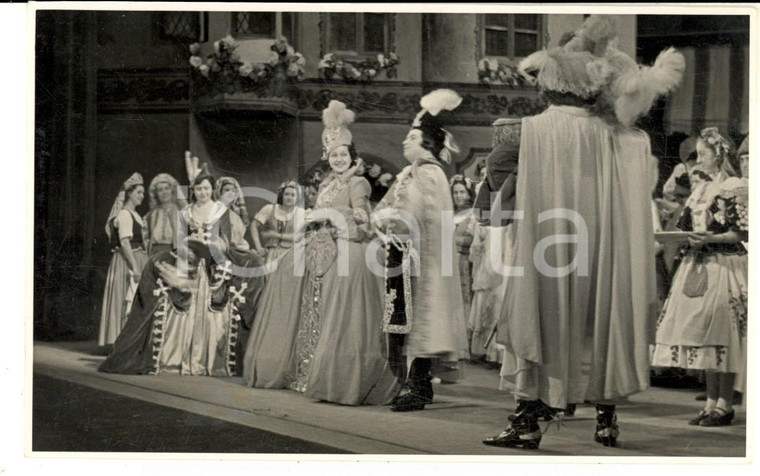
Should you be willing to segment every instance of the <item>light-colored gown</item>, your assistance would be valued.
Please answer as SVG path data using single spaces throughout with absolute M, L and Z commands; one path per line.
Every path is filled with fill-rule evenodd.
M 652 362 L 653 366 L 736 373 L 735 390 L 744 392 L 746 388 L 748 270 L 748 256 L 743 244 L 710 244 L 698 250 L 691 249 L 679 267 L 674 277 L 670 292 L 659 317 Z M 710 207 L 720 193 L 721 186 L 728 177 L 722 172 L 713 176 L 711 181 L 698 184 L 685 204 L 692 213 L 693 230 L 698 231 L 708 230 L 717 233 L 723 233 L 730 230 L 738 230 L 736 213 L 732 215 L 725 210 L 710 212 Z M 693 273 L 706 272 L 706 283 L 701 292 L 685 292 L 689 280 L 694 278 Z M 724 199 L 724 204 L 733 202 L 732 206 L 746 217 L 747 207 L 746 197 Z
M 116 216 L 112 225 L 112 236 L 113 246 L 112 257 L 108 271 L 102 307 L 98 344 L 103 347 L 114 343 L 124 327 L 127 320 L 129 287 L 132 281 L 129 265 L 119 250 L 121 239 L 129 238 L 132 252 L 138 267 L 141 271 L 148 259 L 143 244 L 143 234 L 144 223 L 141 217 L 135 212 L 124 208 Z
M 296 345 L 297 370 L 295 379 L 290 388 L 303 392 L 310 398 L 349 405 L 385 404 L 398 394 L 400 383 L 391 370 L 388 360 L 387 338 L 383 331 L 383 277 L 371 272 L 365 259 L 369 238 L 367 226 L 371 188 L 365 178 L 354 176 L 347 179 L 332 173 L 321 185 L 314 211 L 330 209 L 341 215 L 347 225 L 347 233 L 343 236 L 328 224 L 321 225 L 307 237 L 306 252 L 307 273 Z M 343 251 L 344 246 L 348 252 L 347 263 L 342 263 Z

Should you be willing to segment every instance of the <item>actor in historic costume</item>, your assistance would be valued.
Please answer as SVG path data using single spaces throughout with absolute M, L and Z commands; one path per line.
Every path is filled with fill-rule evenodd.
M 403 146 L 404 156 L 410 163 L 398 175 L 395 181 L 376 209 L 378 232 L 387 244 L 387 269 L 385 312 L 385 329 L 399 353 L 392 353 L 394 366 L 402 379 L 407 375 L 405 357 L 412 360 L 406 381 L 406 391 L 392 401 L 392 411 L 421 410 L 433 400 L 431 368 L 432 358 L 450 362 L 468 357 L 466 327 L 453 237 L 447 242 L 444 235 L 444 220 L 452 218 L 454 207 L 443 164 L 451 162 L 451 151 L 457 151 L 450 134 L 440 125 L 439 112 L 454 110 L 461 102 L 461 97 L 451 90 L 436 90 L 421 98 L 422 110 L 415 118 Z
M 112 258 L 109 266 L 102 307 L 98 343 L 100 347 L 109 348 L 116 340 L 125 324 L 143 268 L 147 260 L 143 237 L 144 222 L 135 209 L 142 203 L 145 191 L 142 177 L 139 173 L 135 173 L 123 183 L 106 222 L 105 230 L 112 248 Z
M 593 439 L 606 446 L 616 446 L 618 431 L 614 406 L 618 399 L 646 389 L 649 381 L 649 350 L 657 304 L 648 173 L 650 149 L 647 135 L 629 127 L 636 118 L 648 111 L 657 96 L 677 87 L 685 66 L 683 56 L 671 49 L 660 55 L 653 68 L 640 68 L 631 58 L 609 45 L 616 28 L 609 17 L 591 16 L 564 46 L 535 53 L 521 62 L 522 71 L 537 73 L 536 80 L 551 106 L 542 114 L 523 119 L 517 178 L 516 210 L 524 212 L 524 218 L 515 222 L 512 266 L 522 268 L 523 276 L 511 277 L 496 340 L 507 347 L 504 372 L 513 384 L 518 406 L 508 427 L 499 434 L 484 440 L 485 445 L 538 448 L 542 434 L 537 422 L 545 405 L 557 409 L 588 400 L 597 404 L 597 425 Z
M 240 218 L 229 210 L 224 203 L 212 199 L 214 180 L 203 168 L 193 180 L 193 203 L 180 212 L 180 247 L 175 251 L 165 251 L 152 256 L 143 273 L 127 325 L 115 343 L 113 352 L 99 368 L 101 372 L 136 374 L 156 374 L 167 372 L 189 375 L 234 376 L 238 372 L 237 343 L 240 320 L 251 321 L 257 298 L 264 283 L 262 257 L 250 251 L 243 237 L 245 229 Z M 262 269 L 261 275 L 253 274 L 253 268 Z
M 168 173 L 159 173 L 151 182 L 148 190 L 150 211 L 144 218 L 146 226 L 146 234 L 145 238 L 148 254 L 152 255 L 172 249 L 176 246 L 178 213 L 187 206 L 187 201 L 181 194 L 177 180 Z

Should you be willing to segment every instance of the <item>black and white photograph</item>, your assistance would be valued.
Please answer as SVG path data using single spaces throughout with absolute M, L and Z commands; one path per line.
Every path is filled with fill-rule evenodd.
M 755 155 L 757 83 L 757 4 L 667 5 L 389 4 L 40 3 L 28 4 L 28 163 L 26 355 L 26 458 L 212 457 L 352 461 L 467 461 L 508 463 L 625 461 L 746 465 L 752 461 L 755 437 L 752 363 L 757 326 L 751 322 L 749 259 L 750 152 Z

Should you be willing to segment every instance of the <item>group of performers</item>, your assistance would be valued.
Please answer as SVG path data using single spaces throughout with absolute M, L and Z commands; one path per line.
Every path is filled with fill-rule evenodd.
M 686 203 L 688 251 L 679 268 L 658 320 L 651 185 L 653 160 L 648 136 L 631 125 L 649 110 L 656 98 L 678 86 L 685 67 L 683 56 L 671 48 L 663 52 L 652 67 L 642 67 L 611 44 L 616 27 L 607 16 L 591 16 L 556 48 L 537 52 L 522 61 L 520 70 L 538 86 L 550 107 L 538 116 L 497 121 L 493 149 L 477 191 L 470 179 L 446 176 L 445 167 L 459 148 L 443 125 L 463 99 L 447 88 L 424 95 L 402 147 L 407 164 L 375 206 L 371 205 L 372 185 L 356 171 L 362 166 L 349 126 L 356 117 L 342 102 L 332 101 L 323 114 L 323 158 L 331 169 L 318 188 L 314 205 L 304 210 L 302 186 L 284 181 L 276 199 L 249 220 L 237 180 L 227 177 L 216 179 L 190 162 L 190 205 L 180 198 L 176 179 L 162 173 L 148 186 L 151 212 L 141 218 L 135 211 L 146 191 L 139 173 L 127 179 L 108 219 L 107 230 L 115 249 L 105 291 L 100 337 L 101 345 L 113 343 L 113 350 L 100 368 L 103 372 L 226 376 L 242 374 L 245 385 L 260 388 L 289 388 L 313 399 L 348 405 L 389 405 L 394 412 L 422 410 L 434 401 L 433 376 L 474 355 L 502 362 L 501 373 L 513 390 L 518 405 L 505 430 L 482 441 L 493 446 L 538 448 L 542 437 L 537 420 L 574 404 L 592 401 L 596 406 L 595 442 L 615 447 L 619 433 L 615 408 L 619 400 L 648 388 L 651 365 L 707 370 L 708 397 L 706 406 L 691 423 L 703 426 L 729 424 L 735 416 L 728 393 L 743 385 L 746 370 L 747 202 L 748 145 L 738 156 L 729 141 L 712 127 L 701 132 L 696 165 L 708 178 L 694 186 Z M 243 237 L 251 229 L 252 249 Z

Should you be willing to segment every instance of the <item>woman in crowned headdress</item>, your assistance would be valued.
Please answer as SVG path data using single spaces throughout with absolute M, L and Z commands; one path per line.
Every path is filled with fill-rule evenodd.
M 162 173 L 154 177 L 148 189 L 150 210 L 144 218 L 146 229 L 145 239 L 148 254 L 153 255 L 164 251 L 173 249 L 176 245 L 178 212 L 187 206 L 187 201 L 181 194 L 177 180 L 169 174 Z
M 673 279 L 671 290 L 658 322 L 652 365 L 705 371 L 707 394 L 705 406 L 688 424 L 706 427 L 730 425 L 734 419 L 733 399 L 734 391 L 745 391 L 748 272 L 747 250 L 743 244 L 748 238 L 748 183 L 742 175 L 748 172 L 734 153 L 733 146 L 715 127 L 703 129 L 697 144 L 697 162 L 706 179 L 696 185 L 684 208 L 684 215 L 691 218 L 681 222 L 689 233 L 689 248 Z
M 390 369 L 386 336 L 382 333 L 383 311 L 382 276 L 369 266 L 365 258 L 369 241 L 372 237 L 369 223 L 371 186 L 366 179 L 354 174 L 361 163 L 349 127 L 356 115 L 339 101 L 331 101 L 323 115 L 323 159 L 330 165 L 330 171 L 320 185 L 315 207 L 306 217 L 313 225 L 307 236 L 305 250 L 307 274 L 296 346 L 297 369 L 292 388 L 314 399 L 352 405 L 387 404 L 398 392 L 400 384 Z
M 178 251 L 166 251 L 153 255 L 147 266 L 127 325 L 114 346 L 114 351 L 100 367 L 99 371 L 117 373 L 156 374 L 165 372 L 189 375 L 234 376 L 238 370 L 238 334 L 241 321 L 250 322 L 258 294 L 263 284 L 263 260 L 251 250 L 243 238 L 245 228 L 239 216 L 228 209 L 221 200 L 213 200 L 214 178 L 203 168 L 192 178 L 191 203 L 179 213 Z
M 459 274 L 454 243 L 444 239 L 444 221 L 447 214 L 453 215 L 454 207 L 448 182 L 443 166 L 451 161 L 451 153 L 459 151 L 451 135 L 439 122 L 441 112 L 454 110 L 463 99 L 451 89 L 434 90 L 419 101 L 422 109 L 414 119 L 403 145 L 403 153 L 408 162 L 375 210 L 376 231 L 386 244 L 386 289 L 384 329 L 394 344 L 392 357 L 401 379 L 406 382 L 406 391 L 392 401 L 392 411 L 421 410 L 433 401 L 432 372 L 433 361 L 453 362 L 468 358 L 466 327 Z M 407 376 L 406 359 L 413 360 Z
M 143 242 L 144 221 L 136 211 L 136 207 L 142 203 L 144 196 L 144 186 L 142 176 L 135 172 L 122 185 L 106 222 L 105 230 L 112 248 L 112 257 L 108 272 L 102 307 L 98 344 L 102 347 L 112 345 L 123 328 L 144 266 L 147 260 Z
M 284 255 L 275 273 L 268 282 L 246 354 L 246 381 L 250 386 L 275 388 L 286 386 L 313 399 L 349 405 L 386 404 L 398 392 L 398 383 L 389 367 L 386 340 L 382 332 L 382 278 L 374 274 L 364 261 L 370 234 L 368 229 L 370 185 L 365 179 L 355 175 L 358 158 L 348 126 L 354 119 L 354 113 L 339 101 L 332 101 L 323 112 L 323 159 L 329 163 L 331 170 L 321 184 L 314 209 L 307 213 L 306 220 L 311 223 L 305 239 L 305 250 L 302 242 Z M 280 276 L 291 272 L 293 259 L 303 262 L 305 257 L 305 277 L 283 291 Z M 263 312 L 270 298 L 290 303 L 294 297 L 302 296 L 297 315 L 294 303 L 285 309 L 285 315 L 281 317 L 282 309 L 271 309 L 269 316 Z M 296 222 L 296 234 L 302 236 L 301 226 Z M 257 345 L 264 345 L 270 352 Z

